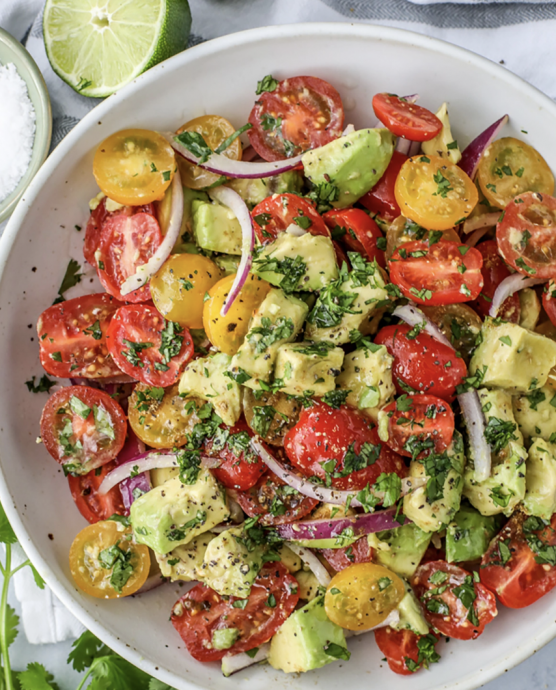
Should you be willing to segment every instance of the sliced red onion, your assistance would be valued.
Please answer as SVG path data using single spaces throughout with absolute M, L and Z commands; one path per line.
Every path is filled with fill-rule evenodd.
M 489 311 L 489 315 L 494 318 L 496 317 L 500 308 L 506 299 L 518 291 L 522 289 L 547 282 L 547 279 L 526 277 L 519 273 L 514 273 L 503 280 L 496 289 Z
M 188 161 L 210 172 L 231 178 L 253 179 L 270 177 L 294 169 L 301 161 L 301 155 L 283 160 L 268 162 L 251 162 L 244 160 L 240 161 L 232 160 L 221 154 L 212 153 L 206 162 L 200 164 L 200 159 L 189 151 L 185 146 L 178 141 L 174 134 L 167 134 L 166 137 L 175 151 Z
M 216 469 L 222 464 L 222 460 L 220 458 L 212 456 L 203 456 L 201 462 L 201 466 L 207 469 Z
M 467 219 L 462 225 L 463 233 L 468 234 L 478 229 L 496 226 L 500 218 L 501 212 L 497 212 L 493 213 L 483 214 Z
M 137 383 L 137 380 L 123 373 L 119 376 L 89 379 L 82 377 L 74 378 L 70 378 L 71 385 L 83 385 L 108 391 L 108 387 L 131 383 Z
M 399 137 L 396 144 L 395 149 L 398 152 L 406 156 L 409 156 L 409 152 L 412 142 L 409 140 L 402 137 Z
M 490 229 L 489 227 L 484 227 L 473 232 L 469 235 L 465 241 L 465 244 L 470 247 L 474 247 Z
M 242 162 L 249 162 L 255 159 L 262 160 L 256 151 L 252 146 L 248 146 L 243 150 L 242 157 Z
M 509 115 L 504 115 L 475 138 L 465 149 L 462 153 L 462 157 L 458 164 L 461 169 L 472 179 L 474 179 L 480 160 L 485 150 L 498 135 L 509 119 Z
M 385 620 L 373 627 L 363 630 L 355 631 L 344 629 L 345 638 L 348 639 L 352 637 L 361 635 L 380 628 L 391 626 L 393 627 L 399 624 L 400 618 L 399 608 L 396 608 L 388 614 Z
M 342 133 L 342 136 L 346 136 L 355 132 L 355 127 L 352 123 L 348 124 Z
M 434 322 L 415 305 L 411 303 L 396 308 L 393 313 L 394 316 L 399 318 L 412 327 L 418 325 L 425 323 L 424 331 L 429 335 L 453 350 L 453 346 Z
M 222 186 L 209 191 L 209 194 L 213 199 L 230 209 L 237 219 L 242 229 L 242 251 L 241 258 L 237 273 L 229 293 L 225 300 L 220 313 L 221 316 L 225 316 L 236 299 L 247 279 L 252 262 L 252 257 L 255 241 L 255 235 L 249 210 L 240 195 L 230 188 Z
M 332 579 L 330 575 L 325 567 L 314 553 L 307 548 L 293 543 L 288 543 L 287 545 L 289 549 L 299 556 L 301 560 L 305 563 L 314 574 L 320 585 L 327 587 Z
M 170 216 L 167 232 L 162 242 L 153 255 L 147 262 L 137 268 L 136 273 L 126 279 L 120 289 L 122 295 L 125 295 L 143 286 L 161 267 L 170 255 L 178 239 L 182 223 L 184 205 L 182 184 L 178 166 L 176 166 L 171 187 L 172 201 Z
M 133 476 L 130 476 L 122 481 L 119 486 L 124 506 L 129 514 L 129 510 L 134 500 L 144 493 L 150 491 L 152 487 L 149 473 L 142 472 Z M 117 467 L 131 463 L 132 471 L 134 466 L 133 463 L 135 458 L 145 453 L 145 445 L 134 433 L 132 429 L 128 425 L 128 435 L 125 443 L 117 458 Z
M 418 155 L 421 151 L 421 142 L 416 141 L 412 141 L 409 149 L 408 156 L 411 157 Z
M 277 525 L 275 529 L 280 537 L 289 541 L 302 541 L 343 538 L 345 529 L 353 532 L 353 537 L 359 537 L 373 533 L 400 527 L 404 522 L 404 516 L 399 516 L 399 521 L 395 520 L 396 508 L 392 508 L 371 513 L 364 513 L 353 516 L 349 516 L 325 519 L 302 521 Z M 412 478 L 411 482 L 412 489 L 418 486 L 423 486 L 426 482 L 426 478 Z M 352 501 L 352 505 L 356 502 Z
M 233 654 L 235 655 L 229 654 L 225 655 L 222 661 L 222 672 L 225 678 L 246 668 L 264 661 L 267 659 L 270 649 L 270 642 L 267 642 L 259 647 L 257 653 L 252 657 L 245 653 Z
M 98 494 L 105 495 L 112 488 L 129 477 L 134 472 L 141 473 L 156 469 L 160 469 L 179 466 L 176 457 L 176 453 L 149 451 L 136 457 L 117 467 L 105 477 L 98 490 Z
M 292 223 L 286 228 L 285 232 L 293 236 L 300 237 L 306 234 L 308 232 L 296 224 Z

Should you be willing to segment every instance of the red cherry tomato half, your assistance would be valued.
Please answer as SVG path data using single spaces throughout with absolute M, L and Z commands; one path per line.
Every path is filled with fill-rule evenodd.
M 337 571 L 343 570 L 348 567 L 354 564 L 368 562 L 372 562 L 373 550 L 369 545 L 367 537 L 366 536 L 357 540 L 350 546 L 341 548 L 327 549 L 323 549 L 321 552 L 331 566 Z
M 396 388 L 399 394 L 410 391 L 432 394 L 449 402 L 454 398 L 456 386 L 462 383 L 467 374 L 466 363 L 449 347 L 439 342 L 425 332 L 416 333 L 416 329 L 404 324 L 383 327 L 375 337 L 375 343 L 384 345 L 394 358 L 392 374 Z
M 341 136 L 344 122 L 344 114 L 342 102 L 339 94 L 327 81 L 313 77 L 301 76 L 280 81 L 272 91 L 265 91 L 259 95 L 249 117 L 249 122 L 252 126 L 248 133 L 251 145 L 262 158 L 268 161 L 280 160 L 298 155 L 307 150 L 320 147 Z
M 336 410 L 324 403 L 316 403 L 311 407 L 303 410 L 296 425 L 289 430 L 284 439 L 284 447 L 289 460 L 303 475 L 311 477 L 315 476 L 323 480 L 330 479 L 332 487 L 344 490 L 361 490 L 368 484 L 373 485 L 381 473 L 395 473 L 402 477 L 406 476 L 407 470 L 402 458 L 380 442 L 376 428 L 371 428 L 369 420 L 356 411 L 344 406 Z
M 43 368 L 51 375 L 66 378 L 74 377 L 103 378 L 122 375 L 107 349 L 106 334 L 112 316 L 122 304 L 107 294 L 95 294 L 76 298 L 52 305 L 40 315 L 37 325 L 37 330 L 40 349 L 40 358 Z
M 544 288 L 542 296 L 542 303 L 545 310 L 552 324 L 556 326 L 556 284 L 554 280 L 551 280 Z
M 289 193 L 285 193 L 267 198 L 257 205 L 251 213 L 254 223 L 255 231 L 260 242 L 264 244 L 273 240 L 291 224 L 296 224 L 314 235 L 331 236 L 324 221 L 310 201 Z
M 483 316 L 488 316 L 494 294 L 498 285 L 511 273 L 498 251 L 498 246 L 496 240 L 488 240 L 477 245 L 476 249 L 481 253 L 483 260 L 482 272 L 484 285 L 478 298 L 471 306 Z M 497 315 L 504 320 L 519 323 L 521 308 L 518 294 L 514 293 L 503 302 Z
M 375 221 L 370 218 L 368 214 L 360 209 L 332 210 L 322 215 L 330 231 L 336 228 L 346 231 L 340 239 L 352 250 L 358 252 L 370 261 L 376 259 L 378 264 L 384 269 L 386 265 L 385 252 L 377 247 L 377 240 L 381 239 L 385 241 L 383 235 Z
M 224 434 L 228 433 L 223 444 L 222 437 L 208 439 L 204 451 L 207 456 L 220 458 L 220 465 L 212 471 L 216 478 L 227 488 L 246 491 L 254 486 L 267 469 L 265 464 L 248 446 L 253 433 L 245 421 L 241 419 L 232 427 L 221 427 Z
M 107 343 L 109 351 L 120 369 L 133 378 L 151 386 L 166 387 L 173 385 L 177 380 L 186 363 L 193 357 L 194 345 L 188 329 L 174 322 L 166 321 L 154 307 L 147 305 L 124 305 L 114 315 L 107 331 Z
M 374 631 L 376 643 L 386 658 L 390 669 L 400 675 L 410 675 L 423 668 L 428 668 L 430 662 L 437 662 L 441 658 L 434 650 L 434 646 L 438 641 L 438 637 L 431 633 L 425 636 L 419 635 L 408 629 L 396 630 L 387 625 Z
M 416 459 L 421 459 L 432 453 L 440 453 L 448 448 L 451 443 L 455 426 L 454 414 L 449 404 L 443 400 L 431 395 L 419 395 L 412 396 L 405 395 L 383 409 L 389 414 L 388 431 L 388 446 L 394 451 L 402 455 Z
M 483 632 L 485 627 L 497 615 L 496 600 L 493 594 L 482 584 L 474 581 L 474 576 L 462 568 L 442 561 L 433 561 L 420 566 L 410 580 L 416 595 L 424 605 L 424 614 L 430 625 L 446 636 L 464 640 L 475 639 Z
M 556 547 L 556 519 L 554 515 L 550 524 L 538 518 L 528 517 L 521 513 L 514 513 L 501 531 L 492 542 L 482 559 L 480 573 L 481 582 L 492 592 L 496 594 L 502 604 L 510 608 L 522 608 L 532 604 L 556 587 L 556 566 L 541 562 L 542 558 L 529 547 L 528 540 L 535 544 L 540 543 L 541 547 Z
M 337 241 L 333 241 L 333 244 L 336 256 L 336 260 L 338 267 L 342 267 L 344 263 L 349 267 L 350 263 L 346 253 L 342 247 Z
M 97 269 L 100 281 L 107 292 L 121 301 L 132 302 L 145 302 L 151 300 L 150 291 L 148 284 L 124 296 L 120 293 L 120 289 L 125 280 L 135 274 L 138 267 L 144 264 L 152 257 L 162 241 L 162 236 L 158 222 L 152 215 L 145 213 L 139 213 L 131 216 L 120 214 L 107 218 L 103 224 L 101 232 Z
M 483 260 L 480 252 L 476 249 L 456 242 L 442 240 L 430 246 L 427 242 L 417 241 L 407 242 L 396 248 L 389 262 L 390 280 L 397 285 L 405 296 L 419 304 L 434 306 L 471 301 L 477 298 L 483 287 L 483 277 L 481 273 Z
M 432 139 L 439 134 L 443 126 L 439 118 L 430 111 L 420 106 L 413 104 L 394 95 L 386 93 L 378 93 L 373 98 L 372 105 L 376 116 L 394 135 L 414 141 L 426 141 Z
M 125 508 L 119 486 L 113 487 L 107 494 L 101 495 L 98 490 L 105 477 L 117 466 L 118 461 L 114 460 L 84 475 L 77 476 L 69 475 L 68 480 L 71 493 L 73 498 L 80 513 L 89 523 L 93 524 L 102 520 L 106 520 L 114 514 L 125 515 L 129 512 Z
M 395 183 L 402 166 L 408 157 L 398 151 L 394 151 L 389 164 L 384 174 L 376 185 L 362 197 L 358 201 L 371 212 L 391 221 L 401 215 L 401 211 L 395 196 Z
M 43 410 L 40 423 L 41 437 L 46 449 L 55 460 L 63 465 L 66 473 L 83 475 L 108 463 L 116 457 L 124 445 L 127 429 L 126 417 L 120 405 L 105 392 L 84 386 L 67 386 L 53 394 L 47 402 Z
M 204 584 L 198 584 L 181 597 L 173 608 L 171 619 L 172 623 L 187 647 L 188 652 L 198 661 L 218 661 L 228 654 L 236 654 L 253 649 L 268 641 L 293 611 L 299 599 L 298 583 L 281 563 L 264 564 L 264 566 L 254 582 L 246 604 L 241 600 L 241 606 L 234 606 L 234 602 L 238 601 L 238 597 L 228 597 L 224 598 Z M 237 641 L 229 649 L 215 649 L 212 644 L 213 632 L 226 628 L 232 628 L 238 630 Z

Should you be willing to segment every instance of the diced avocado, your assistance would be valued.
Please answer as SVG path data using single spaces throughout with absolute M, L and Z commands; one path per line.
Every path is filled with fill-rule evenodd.
M 234 179 L 227 182 L 225 186 L 230 187 L 240 195 L 250 209 L 260 203 L 266 198 L 275 194 L 280 194 L 290 192 L 300 192 L 302 187 L 302 178 L 298 171 L 292 170 L 268 178 L 248 179 Z
M 406 590 L 406 594 L 398 606 L 398 611 L 400 615 L 399 623 L 390 625 L 395 629 L 400 630 L 408 629 L 419 635 L 424 635 L 428 634 L 430 630 L 423 613 L 422 608 L 410 585 L 404 579 L 404 585 Z
M 249 329 L 244 341 L 236 354 L 232 357 L 230 368 L 233 373 L 240 373 L 240 368 L 252 378 L 243 384 L 253 388 L 258 388 L 259 380 L 269 382 L 280 346 L 295 339 L 302 327 L 308 312 L 308 307 L 303 301 L 291 295 L 287 295 L 281 290 L 273 287 L 267 294 L 260 306 L 255 310 L 249 325 Z
M 526 478 L 526 490 L 522 505 L 526 513 L 549 521 L 556 510 L 556 444 L 550 443 L 540 438 L 535 438 L 528 451 Z
M 301 599 L 305 599 L 311 602 L 319 593 L 319 589 L 320 585 L 315 575 L 310 571 L 301 570 L 294 574 L 300 588 L 298 592 Z
M 182 224 L 179 235 L 174 248 L 174 253 L 199 253 L 199 249 L 194 242 L 193 219 L 193 210 L 192 206 L 194 201 L 210 202 L 207 193 L 183 187 L 183 213 Z M 159 208 L 159 216 L 162 211 L 163 215 L 169 219 L 171 211 L 171 196 L 167 193 L 164 198 L 162 203 L 163 211 Z
M 193 395 L 212 404 L 215 411 L 227 426 L 233 426 L 238 420 L 241 414 L 241 397 L 239 385 L 232 379 L 224 375 L 229 370 L 232 358 L 224 353 L 218 353 L 210 356 L 195 359 L 188 364 L 182 373 L 179 385 L 179 393 L 185 395 Z
M 248 597 L 253 583 L 262 565 L 262 549 L 256 546 L 251 551 L 246 547 L 245 531 L 241 525 L 222 532 L 209 543 L 204 556 L 203 575 L 203 581 L 210 587 L 222 595 L 233 596 L 244 598 Z
M 491 433 L 495 433 L 494 440 L 499 440 L 499 444 L 503 444 L 503 438 L 495 436 L 497 429 L 501 435 L 506 432 L 506 440 L 514 440 L 523 446 L 523 437 L 521 432 L 518 427 L 514 414 L 513 401 L 512 396 L 507 392 L 503 390 L 482 388 L 477 390 L 478 395 L 487 425 L 487 440 L 491 443 Z
M 425 532 L 432 532 L 440 530 L 449 523 L 460 507 L 463 484 L 462 477 L 465 465 L 465 459 L 462 436 L 455 430 L 451 446 L 441 454 L 436 454 L 425 459 L 421 462 L 415 460 L 410 463 L 409 476 L 427 478 L 427 485 L 416 488 L 404 497 L 404 514 Z
M 153 487 L 157 487 L 163 484 L 167 481 L 179 475 L 179 468 L 167 467 L 169 468 L 159 468 L 151 470 L 150 473 L 152 485 Z
M 320 292 L 319 297 L 308 318 L 305 334 L 306 338 L 315 341 L 329 341 L 338 345 L 348 343 L 352 340 L 350 334 L 354 331 L 359 331 L 364 334 L 370 333 L 373 327 L 373 317 L 389 300 L 382 273 L 375 262 L 367 262 L 357 254 L 349 253 L 355 268 L 349 273 L 344 263 L 339 278 Z
M 447 528 L 446 535 L 446 560 L 451 563 L 456 562 L 474 561 L 481 558 L 488 548 L 490 542 L 497 533 L 501 526 L 499 520 L 494 516 L 483 516 L 471 506 L 463 505 Z
M 556 392 L 551 386 L 547 385 L 531 391 L 523 395 L 513 397 L 513 409 L 518 426 L 525 439 L 528 440 L 533 437 L 539 437 L 547 441 L 556 440 Z
M 212 634 L 212 646 L 214 649 L 221 650 L 230 649 L 239 637 L 240 631 L 236 628 L 223 628 L 214 630 Z
M 324 596 L 319 596 L 300 609 L 293 612 L 272 638 L 269 652 L 268 661 L 273 668 L 282 670 L 287 673 L 303 672 L 318 668 L 337 660 L 337 657 L 327 654 L 326 649 L 331 644 L 347 648 L 343 629 L 328 619 L 324 607 Z
M 313 235 L 308 232 L 301 236 L 293 235 L 286 231 L 279 233 L 276 239 L 260 248 L 254 257 L 252 272 L 273 285 L 279 287 L 288 293 L 296 291 L 317 291 L 323 288 L 338 278 L 338 270 L 334 247 L 330 238 L 322 235 Z
M 338 199 L 332 204 L 337 208 L 345 208 L 350 206 L 373 187 L 386 171 L 394 150 L 394 136 L 386 129 L 363 129 L 350 133 L 316 149 L 307 151 L 302 158 L 305 176 L 315 185 L 329 182 L 338 188 Z
M 212 203 L 196 200 L 192 200 L 192 226 L 196 243 L 203 249 L 235 255 L 241 255 L 242 239 L 242 232 L 240 224 L 230 209 L 216 202 Z
M 535 330 L 537 324 L 541 313 L 541 304 L 536 292 L 533 288 L 527 288 L 519 290 L 518 294 L 520 303 L 520 317 L 519 324 L 520 326 L 529 330 Z
M 416 570 L 431 540 L 432 534 L 424 531 L 412 523 L 409 522 L 397 528 L 373 534 L 368 536 L 369 545 L 376 551 L 375 556 L 376 562 L 390 569 L 397 574 L 403 577 L 411 577 Z
M 360 410 L 376 422 L 378 417 L 378 411 L 394 399 L 395 389 L 392 378 L 392 370 L 393 358 L 383 345 L 376 345 L 372 349 L 366 348 L 355 350 L 345 356 L 341 374 L 336 381 L 339 388 L 350 391 L 345 402 L 352 407 Z
M 470 363 L 470 373 L 481 376 L 482 384 L 488 387 L 500 387 L 516 393 L 526 393 L 534 389 L 545 385 L 549 372 L 556 364 L 556 343 L 548 338 L 525 329 L 513 323 L 503 322 L 498 325 L 491 318 L 486 318 L 481 333 L 482 341 L 475 351 Z
M 296 554 L 290 549 L 286 545 L 282 545 L 278 551 L 280 558 L 281 563 L 286 567 L 291 574 L 293 574 L 300 570 L 302 566 L 302 562 L 298 555 Z
M 340 373 L 345 351 L 338 347 L 327 347 L 328 343 L 301 342 L 292 344 L 285 344 L 279 347 L 275 363 L 274 378 L 284 382 L 280 390 L 287 394 L 299 396 L 310 390 L 314 396 L 320 397 L 335 389 L 335 378 Z
M 223 272 L 225 276 L 236 274 L 238 269 L 240 258 L 241 257 L 223 254 L 212 257 L 214 261 L 217 265 Z
M 178 476 L 144 494 L 134 501 L 130 510 L 130 519 L 136 541 L 146 545 L 158 554 L 166 554 L 178 547 L 191 541 L 200 534 L 208 531 L 229 517 L 229 512 L 224 495 L 216 480 L 208 470 L 202 470 L 194 484 L 184 484 Z
M 437 136 L 430 140 L 422 142 L 421 148 L 423 153 L 429 155 L 436 155 L 447 159 L 456 165 L 461 159 L 462 155 L 452 134 L 446 102 L 444 102 L 436 114 L 436 116 L 441 121 L 443 126 L 441 131 Z
M 178 547 L 166 554 L 161 554 L 155 553 L 155 557 L 159 565 L 162 576 L 168 578 L 172 581 L 188 581 L 201 580 L 203 577 L 203 562 L 206 549 L 209 543 L 216 535 L 211 532 L 207 532 L 197 536 L 188 543 Z

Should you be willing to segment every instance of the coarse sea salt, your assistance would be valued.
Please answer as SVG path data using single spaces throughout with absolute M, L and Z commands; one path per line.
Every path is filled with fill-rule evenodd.
M 14 191 L 29 166 L 32 154 L 36 125 L 36 114 L 32 103 L 29 97 L 26 84 L 19 74 L 14 64 L 10 63 L 0 67 L 0 202 Z

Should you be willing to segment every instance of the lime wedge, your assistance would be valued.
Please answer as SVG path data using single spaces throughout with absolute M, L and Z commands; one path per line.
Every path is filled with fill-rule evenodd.
M 78 92 L 88 97 L 105 97 L 113 93 L 149 68 L 186 48 L 191 24 L 191 16 L 188 0 L 46 0 L 43 21 L 45 48 L 54 72 Z

